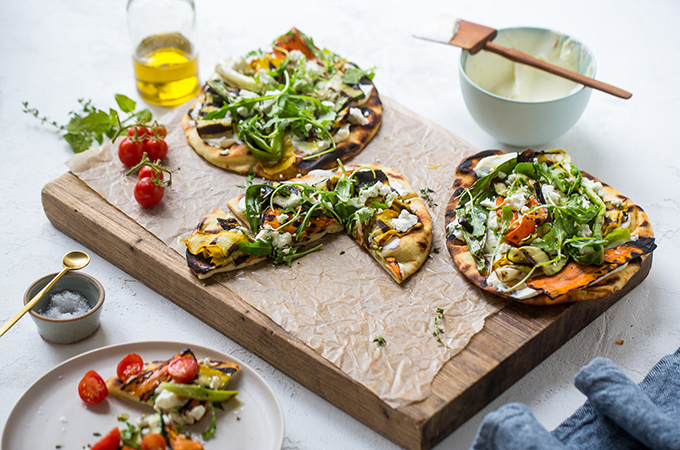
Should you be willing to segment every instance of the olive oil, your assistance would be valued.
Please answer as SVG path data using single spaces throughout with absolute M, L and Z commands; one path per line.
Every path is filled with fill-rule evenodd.
M 144 39 L 138 46 L 133 56 L 133 62 L 137 88 L 140 95 L 147 102 L 163 106 L 174 106 L 186 102 L 196 95 L 199 89 L 198 70 L 198 57 L 191 42 L 180 33 L 157 34 Z

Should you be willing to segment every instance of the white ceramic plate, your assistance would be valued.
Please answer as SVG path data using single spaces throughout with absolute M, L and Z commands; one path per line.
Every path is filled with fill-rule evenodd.
M 197 357 L 232 361 L 240 365 L 241 369 L 228 384 L 228 388 L 240 391 L 235 401 L 224 403 L 225 411 L 217 411 L 216 432 L 212 439 L 205 443 L 205 450 L 220 450 L 229 448 L 256 450 L 281 450 L 284 437 L 284 418 L 279 402 L 271 388 L 254 370 L 237 359 L 215 350 L 200 346 L 173 342 L 139 342 L 111 346 L 91 351 L 68 360 L 47 373 L 32 385 L 20 399 L 11 412 L 5 426 L 2 438 L 2 450 L 36 449 L 83 449 L 100 439 L 93 432 L 105 434 L 116 426 L 124 427 L 122 423 L 117 421 L 117 416 L 122 413 L 128 414 L 133 424 L 142 414 L 152 412 L 149 408 L 120 400 L 110 396 L 98 405 L 87 405 L 80 399 L 76 386 L 87 371 L 95 369 L 105 380 L 115 375 L 117 363 L 128 353 L 137 353 L 145 360 L 166 360 L 188 346 Z M 200 423 L 190 427 L 195 437 L 209 426 L 209 414 Z

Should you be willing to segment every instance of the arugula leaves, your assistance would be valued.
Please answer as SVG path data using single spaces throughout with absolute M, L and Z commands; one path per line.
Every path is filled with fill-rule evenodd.
M 123 120 L 117 110 L 111 109 L 107 112 L 98 109 L 93 106 L 91 100 L 78 99 L 81 111 L 77 112 L 73 111 L 69 112 L 70 120 L 66 125 L 60 125 L 56 122 L 46 117 L 40 117 L 39 111 L 35 108 L 30 108 L 28 102 L 22 102 L 24 107 L 23 112 L 32 115 L 37 118 L 43 123 L 48 123 L 60 131 L 64 131 L 63 137 L 68 143 L 75 153 L 80 153 L 90 148 L 95 141 L 101 145 L 106 138 L 113 140 L 125 130 L 130 123 L 146 123 L 152 121 L 152 113 L 146 109 L 135 111 L 136 102 L 121 94 L 115 94 L 116 103 L 122 112 L 128 114 Z
M 541 206 L 549 211 L 549 219 L 521 244 L 539 248 L 551 259 L 535 265 L 526 277 L 511 289 L 522 283 L 538 268 L 543 267 L 547 276 L 557 273 L 569 259 L 587 265 L 603 263 L 605 247 L 616 242 L 624 242 L 631 237 L 627 229 L 615 229 L 606 236 L 602 236 L 606 207 L 603 199 L 585 184 L 581 172 L 570 163 L 568 156 L 552 160 L 543 153 L 537 153 L 529 159 L 523 154 L 500 165 L 488 175 L 477 180 L 471 187 L 460 194 L 458 206 L 456 210 L 457 224 L 453 231 L 466 242 L 479 271 L 482 275 L 488 273 L 490 261 L 496 261 L 498 243 L 490 256 L 485 249 L 487 239 L 491 239 L 488 232 L 489 214 L 499 209 L 498 226 L 493 232 L 493 238 L 500 239 L 510 228 L 519 226 L 520 219 L 506 200 L 520 190 L 531 192 L 542 199 L 541 185 L 551 185 L 559 198 Z M 489 203 L 495 204 L 499 183 L 501 188 L 508 190 L 503 195 L 506 199 L 504 206 L 492 208 Z M 539 207 L 535 207 L 529 211 L 534 211 Z
M 358 84 L 364 76 L 372 80 L 375 74 L 375 67 L 365 70 L 357 69 L 349 69 L 342 77 L 342 81 L 347 84 L 351 85 Z

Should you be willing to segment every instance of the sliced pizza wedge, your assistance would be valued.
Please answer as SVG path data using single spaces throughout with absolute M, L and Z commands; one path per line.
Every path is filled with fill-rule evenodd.
M 167 361 L 154 361 L 146 362 L 142 370 L 138 375 L 124 381 L 116 376 L 109 378 L 106 383 L 109 393 L 118 398 L 146 405 L 168 416 L 174 424 L 192 424 L 201 420 L 209 411 L 209 405 L 210 399 L 206 395 L 214 392 L 226 398 L 226 386 L 229 381 L 240 369 L 240 365 L 227 361 L 213 361 L 209 359 L 197 359 L 188 347 Z M 194 378 L 186 383 L 175 383 L 167 367 L 177 358 L 190 358 L 196 361 L 198 369 Z M 201 395 L 197 395 L 191 390 L 200 391 Z
M 372 255 L 394 280 L 400 283 L 418 270 L 428 256 L 432 239 L 432 225 L 430 216 L 425 205 L 400 172 L 377 164 L 341 167 L 333 171 L 319 170 L 290 181 L 250 185 L 244 194 L 228 202 L 229 208 L 251 233 L 236 244 L 241 255 L 270 260 L 276 263 L 288 263 L 321 247 L 311 245 L 325 236 L 344 230 Z M 199 246 L 192 247 L 192 238 L 185 241 L 189 248 L 187 255 L 189 266 L 202 277 L 221 271 L 237 269 L 235 265 L 227 264 L 199 274 L 195 266 Z M 217 264 L 214 258 L 210 263 Z
M 376 164 L 345 166 L 345 176 L 352 180 L 353 189 L 347 203 L 357 209 L 345 222 L 346 230 L 362 247 L 366 249 L 397 283 L 401 283 L 418 270 L 428 256 L 432 240 L 432 222 L 425 204 L 399 171 Z

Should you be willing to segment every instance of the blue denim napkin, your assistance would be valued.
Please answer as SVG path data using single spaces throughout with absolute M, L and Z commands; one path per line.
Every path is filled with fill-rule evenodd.
M 680 450 L 680 348 L 673 355 L 665 356 L 638 386 L 624 375 L 608 358 L 595 358 L 578 372 L 575 378 L 575 386 L 588 397 L 588 401 L 552 432 L 548 432 L 535 418 L 527 407 L 518 403 L 508 404 L 487 415 L 480 426 L 471 450 L 499 450 L 522 449 L 540 450 L 593 449 L 625 449 Z

